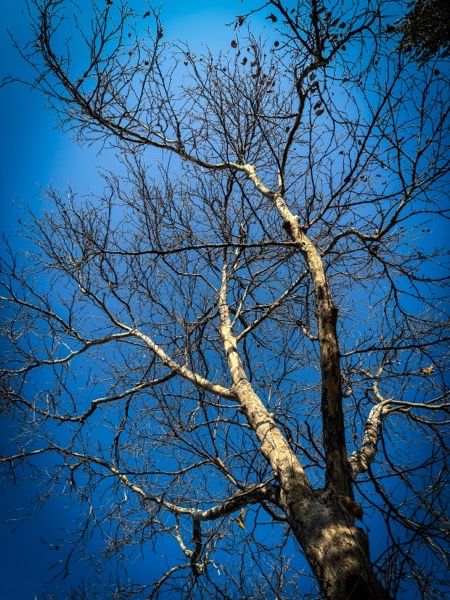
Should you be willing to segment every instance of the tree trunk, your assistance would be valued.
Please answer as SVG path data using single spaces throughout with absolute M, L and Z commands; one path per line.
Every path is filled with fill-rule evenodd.
M 341 500 L 328 492 L 313 492 L 310 499 L 310 508 L 307 521 L 303 523 L 304 505 L 298 510 L 296 503 L 281 495 L 281 502 L 293 532 L 303 549 L 308 561 L 325 597 L 329 600 L 388 600 L 389 596 L 374 574 L 370 560 L 367 534 L 359 527 L 355 526 L 353 515 L 347 510 Z
M 228 270 L 224 261 L 219 306 L 221 325 L 220 331 L 233 384 L 232 388 L 251 428 L 255 433 L 261 445 L 261 452 L 270 464 L 280 487 L 280 505 L 296 538 L 301 545 L 314 574 L 326 598 L 330 600 L 387 600 L 388 596 L 374 574 L 370 561 L 367 536 L 363 530 L 354 525 L 359 506 L 354 501 L 349 467 L 346 455 L 339 358 L 336 330 L 336 314 L 322 262 L 316 250 L 299 226 L 297 217 L 290 215 L 281 198 L 277 196 L 281 211 L 289 226 L 291 237 L 298 243 L 311 271 L 314 284 L 321 354 L 322 382 L 322 408 L 324 446 L 326 458 L 326 490 L 313 490 L 301 464 L 264 404 L 255 392 L 247 376 L 238 351 L 236 338 L 233 334 L 227 298 Z M 356 512 L 348 510 L 346 504 L 356 507 Z M 260 185 L 253 170 L 253 179 Z

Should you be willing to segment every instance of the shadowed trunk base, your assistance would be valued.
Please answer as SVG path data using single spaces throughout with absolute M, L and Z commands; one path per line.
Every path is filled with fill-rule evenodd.
M 312 500 L 307 520 L 301 524 L 305 514 L 302 508 L 303 518 L 292 504 L 287 508 L 286 513 L 296 538 L 300 542 L 314 574 L 327 600 L 389 600 L 389 596 L 375 575 L 370 560 L 367 534 L 354 524 L 354 519 L 335 497 L 333 503 L 317 498 L 316 502 Z

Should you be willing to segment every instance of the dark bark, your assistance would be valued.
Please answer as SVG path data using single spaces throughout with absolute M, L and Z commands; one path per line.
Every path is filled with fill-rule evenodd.
M 370 559 L 368 539 L 363 529 L 355 525 L 354 518 L 341 500 L 326 492 L 310 494 L 307 521 L 303 523 L 295 504 L 288 497 L 281 495 L 288 520 L 297 539 L 301 545 L 324 595 L 329 600 L 387 600 L 389 596 L 375 575 Z
M 322 394 L 321 406 L 323 429 L 323 442 L 326 460 L 326 489 L 321 498 L 316 494 L 309 497 L 309 504 L 305 510 L 304 488 L 300 493 L 302 497 L 301 511 L 287 492 L 284 509 L 292 529 L 301 545 L 325 596 L 330 600 L 358 599 L 373 600 L 385 600 L 389 597 L 375 576 L 370 560 L 368 538 L 362 529 L 354 525 L 355 516 L 362 517 L 362 510 L 354 501 L 349 467 L 347 463 L 340 366 L 340 355 L 336 328 L 338 312 L 333 302 L 323 264 L 319 254 L 300 226 L 298 217 L 284 220 L 283 227 L 292 239 L 297 242 L 307 264 L 312 278 L 319 335 Z

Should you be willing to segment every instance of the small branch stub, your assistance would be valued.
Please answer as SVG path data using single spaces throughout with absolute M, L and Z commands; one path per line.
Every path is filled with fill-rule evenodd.
M 343 503 L 347 510 L 357 519 L 362 521 L 364 513 L 362 507 L 356 502 L 349 497 L 351 496 L 345 496 L 343 499 Z

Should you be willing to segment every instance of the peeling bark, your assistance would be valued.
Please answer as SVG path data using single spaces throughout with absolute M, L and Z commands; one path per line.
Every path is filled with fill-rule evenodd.
M 261 400 L 255 392 L 247 377 L 238 352 L 236 340 L 232 333 L 228 306 L 226 299 L 226 268 L 224 268 L 219 310 L 221 322 L 221 334 L 227 358 L 233 384 L 232 389 L 237 395 L 242 411 L 261 444 L 261 452 L 272 467 L 275 476 L 279 482 L 282 489 L 295 499 L 297 508 L 302 514 L 306 509 L 306 494 L 310 488 L 310 484 L 295 454 L 277 426 L 274 420 Z
M 326 463 L 326 486 L 332 486 L 341 493 L 352 496 L 352 492 L 349 480 L 345 444 L 345 435 L 342 405 L 342 396 L 340 366 L 340 355 L 336 331 L 337 315 L 337 309 L 334 305 L 328 283 L 323 263 L 315 247 L 299 225 L 299 220 L 297 216 L 290 215 L 290 237 L 297 243 L 309 269 L 314 289 L 315 304 L 318 332 L 322 386 L 321 404 L 324 444 Z
M 342 494 L 353 497 L 351 482 L 346 453 L 344 421 L 342 407 L 342 392 L 340 366 L 340 355 L 336 330 L 337 316 L 337 309 L 334 305 L 323 262 L 316 248 L 300 225 L 299 217 L 291 212 L 283 196 L 279 193 L 270 191 L 261 181 L 252 165 L 244 165 L 243 169 L 258 191 L 273 202 L 283 221 L 282 226 L 294 242 L 298 244 L 299 249 L 308 267 L 313 285 L 318 332 L 322 381 L 321 407 L 326 468 L 326 487 L 331 486 Z
M 291 235 L 297 241 L 311 269 L 316 293 L 316 312 L 319 324 L 319 334 L 323 383 L 322 392 L 322 415 L 324 423 L 324 445 L 327 457 L 327 487 L 320 493 L 313 490 L 302 466 L 248 379 L 238 352 L 236 339 L 233 335 L 227 301 L 227 269 L 226 260 L 223 269 L 219 305 L 221 325 L 220 331 L 233 384 L 231 390 L 236 393 L 243 413 L 261 443 L 261 451 L 271 466 L 280 488 L 276 502 L 285 514 L 292 531 L 302 548 L 325 596 L 330 600 L 386 600 L 388 596 L 374 574 L 370 561 L 367 536 L 363 530 L 355 526 L 355 516 L 362 517 L 362 512 L 349 510 L 349 502 L 359 507 L 353 500 L 349 468 L 346 460 L 339 364 L 339 354 L 336 331 L 336 310 L 332 301 L 322 263 L 314 247 L 299 227 L 297 217 L 293 217 L 291 223 Z
M 376 454 L 381 425 L 384 417 L 389 410 L 389 401 L 383 401 L 373 407 L 370 412 L 365 427 L 364 436 L 361 449 L 353 453 L 348 460 L 351 470 L 352 478 L 356 479 L 357 475 L 367 471 L 370 465 L 375 458 Z

